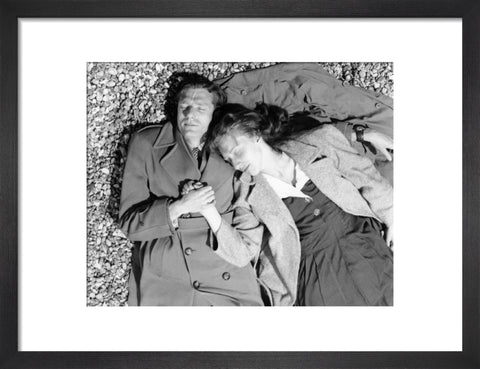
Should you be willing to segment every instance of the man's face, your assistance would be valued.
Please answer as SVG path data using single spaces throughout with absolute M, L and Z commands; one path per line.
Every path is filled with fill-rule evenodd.
M 203 135 L 205 134 L 211 121 L 213 112 L 215 108 L 213 102 L 214 96 L 204 88 L 188 88 L 180 93 L 177 112 L 177 125 L 180 132 L 187 141 L 199 144 Z

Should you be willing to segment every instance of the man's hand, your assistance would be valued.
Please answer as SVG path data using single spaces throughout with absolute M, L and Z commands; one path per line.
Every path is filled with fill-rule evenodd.
M 197 213 L 201 213 L 206 210 L 214 203 L 215 199 L 215 195 L 213 190 L 211 186 L 206 186 L 195 190 L 192 190 L 183 196 L 175 202 L 179 205 L 181 210 L 181 214 L 199 212 Z
M 364 137 L 364 141 L 370 142 L 375 148 L 385 156 L 388 161 L 392 161 L 392 156 L 388 150 L 393 151 L 393 139 L 386 135 L 370 128 L 366 128 L 363 133 Z
M 181 191 L 182 196 L 186 195 L 192 191 L 197 190 L 204 187 L 206 185 L 205 184 L 199 181 L 195 180 L 189 180 L 185 182 Z M 215 203 L 215 198 L 213 201 L 209 203 L 200 211 L 201 215 L 205 216 L 207 213 L 209 214 L 217 212 L 216 210 Z
M 208 222 L 212 230 L 216 233 L 220 226 L 221 222 L 221 217 L 215 206 L 215 195 L 211 186 L 204 186 L 201 182 L 192 180 L 186 182 L 181 190 L 182 196 L 180 199 L 170 204 L 170 215 L 173 221 L 183 214 L 187 213 L 196 212 L 200 213 Z
M 181 191 L 181 195 L 183 196 L 189 193 L 190 191 L 198 189 L 203 187 L 205 185 L 199 181 L 195 180 L 189 180 L 184 183 Z

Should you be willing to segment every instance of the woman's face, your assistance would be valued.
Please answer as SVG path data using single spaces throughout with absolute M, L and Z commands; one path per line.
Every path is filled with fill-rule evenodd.
M 249 174 L 253 176 L 258 175 L 262 168 L 262 152 L 257 137 L 251 136 L 244 133 L 239 130 L 234 129 L 219 139 L 218 148 L 223 158 L 232 165 L 235 169 Z

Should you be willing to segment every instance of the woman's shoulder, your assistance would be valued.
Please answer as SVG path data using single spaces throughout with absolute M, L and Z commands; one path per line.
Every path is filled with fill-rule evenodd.
M 298 139 L 298 140 L 308 144 L 314 145 L 315 146 L 323 141 L 329 141 L 346 140 L 345 136 L 332 124 L 328 123 L 319 123 L 319 126 L 312 129 L 303 133 Z

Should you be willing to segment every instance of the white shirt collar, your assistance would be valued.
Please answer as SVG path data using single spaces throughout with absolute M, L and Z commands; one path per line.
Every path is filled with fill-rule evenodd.
M 309 179 L 307 175 L 303 172 L 296 163 L 296 185 L 294 186 L 283 181 L 277 178 L 267 174 L 262 174 L 265 178 L 274 191 L 281 199 L 289 197 L 295 197 L 311 199 L 311 197 L 303 193 L 301 190 L 305 184 Z

